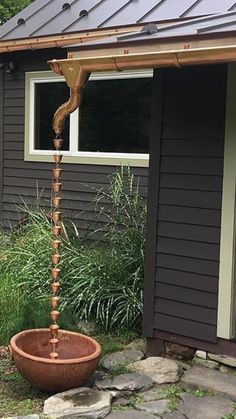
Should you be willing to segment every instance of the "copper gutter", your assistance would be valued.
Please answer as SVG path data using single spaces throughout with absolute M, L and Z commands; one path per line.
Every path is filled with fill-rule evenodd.
M 187 49 L 163 50 L 161 51 L 143 52 L 132 54 L 125 54 L 109 55 L 109 50 L 107 56 L 100 56 L 98 55 L 89 57 L 73 58 L 49 61 L 50 66 L 53 71 L 65 77 L 67 84 L 71 87 L 77 87 L 81 86 L 81 80 L 87 80 L 90 73 L 104 71 L 119 71 L 133 69 L 139 69 L 163 67 L 179 67 L 193 65 L 230 62 L 236 60 L 236 42 L 235 45 L 228 46 L 210 47 Z
M 89 57 L 49 61 L 50 66 L 53 71 L 64 76 L 68 85 L 71 89 L 71 99 L 58 109 L 54 117 L 53 126 L 54 131 L 59 135 L 62 131 L 63 123 L 66 117 L 80 105 L 82 98 L 83 91 L 92 72 L 109 71 L 118 71 L 134 69 L 138 69 L 166 67 L 176 67 L 180 68 L 184 66 L 227 62 L 236 61 L 236 44 L 228 46 L 206 47 L 201 47 L 201 41 L 199 41 L 199 46 L 191 49 L 183 49 L 182 46 L 178 49 L 170 50 L 163 50 L 148 52 L 142 52 L 131 54 L 124 53 L 120 54 L 109 55 L 109 50 L 107 56 L 93 56 Z
M 67 34 L 51 36 L 28 38 L 24 39 L 14 40 L 0 41 L 0 53 L 7 52 L 11 52 L 25 50 L 32 50 L 48 48 L 53 48 L 64 47 L 73 44 L 82 44 L 91 41 L 95 41 L 104 37 L 108 37 L 126 33 L 135 32 L 141 29 L 144 25 L 138 25 L 131 27 L 122 27 L 113 29 L 105 30 L 88 31 L 74 34 Z

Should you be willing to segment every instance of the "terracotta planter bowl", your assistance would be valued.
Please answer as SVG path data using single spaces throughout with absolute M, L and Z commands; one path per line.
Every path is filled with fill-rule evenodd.
M 57 350 L 60 357 L 56 360 L 52 360 L 48 357 L 51 350 L 49 343 L 50 336 L 50 329 L 32 329 L 18 333 L 12 338 L 10 344 L 13 359 L 18 370 L 24 377 L 28 381 L 34 386 L 42 390 L 50 392 L 60 392 L 83 385 L 94 372 L 98 364 L 101 352 L 101 347 L 95 340 L 87 336 L 77 333 L 61 330 L 58 335 L 60 340 Z

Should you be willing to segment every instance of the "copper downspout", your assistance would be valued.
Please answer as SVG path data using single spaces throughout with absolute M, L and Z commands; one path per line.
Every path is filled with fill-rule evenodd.
M 63 127 L 64 122 L 66 118 L 67 117 L 79 107 L 82 101 L 83 95 L 83 91 L 90 75 L 90 73 L 86 72 L 81 72 L 80 75 L 79 79 L 77 81 L 78 85 L 71 87 L 71 95 L 68 101 L 60 106 L 57 110 L 54 115 L 53 122 L 53 129 L 56 135 L 58 136 L 61 134 Z
M 236 61 L 236 45 L 227 46 L 204 48 L 182 49 L 170 51 L 144 52 L 132 54 L 122 54 L 90 57 L 59 60 L 55 60 L 49 61 L 50 66 L 53 71 L 64 76 L 68 85 L 71 89 L 71 98 L 57 110 L 54 116 L 53 124 L 53 128 L 58 136 L 61 132 L 65 118 L 70 115 L 73 111 L 79 107 L 82 99 L 82 94 L 89 77 L 92 72 L 109 71 L 119 71 L 131 69 L 146 69 L 162 67 L 178 67 L 194 65 L 229 62 Z

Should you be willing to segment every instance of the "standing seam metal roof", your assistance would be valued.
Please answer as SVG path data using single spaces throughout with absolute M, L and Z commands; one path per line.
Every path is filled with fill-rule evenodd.
M 16 39 L 32 37 L 52 35 L 90 30 L 103 29 L 122 26 L 163 21 L 182 19 L 187 19 L 214 14 L 232 11 L 236 11 L 236 4 L 235 0 L 67 0 L 36 0 L 26 8 L 0 27 L 0 40 Z

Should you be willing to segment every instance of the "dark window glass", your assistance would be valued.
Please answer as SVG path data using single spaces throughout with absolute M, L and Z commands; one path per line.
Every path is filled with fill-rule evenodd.
M 149 153 L 150 107 L 152 78 L 142 78 L 134 79 L 126 79 L 104 80 L 90 81 L 85 89 L 83 101 L 80 109 L 79 128 L 79 151 L 85 151 L 115 152 L 134 153 Z
M 35 86 L 35 149 L 44 150 L 52 150 L 54 149 L 52 140 L 55 136 L 52 127 L 53 116 L 58 107 L 67 101 L 70 95 L 70 91 L 66 83 L 62 82 L 48 82 L 46 83 L 36 83 Z M 63 132 L 63 136 L 64 141 L 63 146 L 63 150 L 69 150 L 69 118 L 67 118 L 65 122 L 65 126 Z

